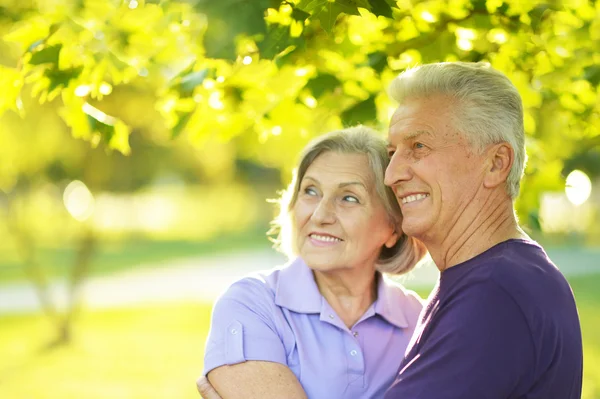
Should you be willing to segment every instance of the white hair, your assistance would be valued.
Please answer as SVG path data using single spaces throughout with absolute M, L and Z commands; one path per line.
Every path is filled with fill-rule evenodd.
M 389 91 L 390 96 L 400 103 L 409 98 L 415 98 L 439 94 L 451 96 L 458 101 L 454 113 L 454 128 L 463 133 L 474 148 L 481 152 L 489 145 L 504 142 L 508 143 L 513 148 L 514 160 L 506 184 L 507 193 L 513 200 L 518 196 L 521 180 L 526 162 L 524 135 L 522 100 L 516 88 L 506 76 L 493 68 L 488 63 L 444 62 L 419 66 L 405 71 L 392 81 Z

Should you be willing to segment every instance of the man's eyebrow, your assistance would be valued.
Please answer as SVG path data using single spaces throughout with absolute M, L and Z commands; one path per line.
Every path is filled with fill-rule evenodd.
M 423 135 L 432 136 L 432 134 L 430 131 L 426 130 L 417 130 L 409 133 L 405 136 L 403 138 L 404 141 L 410 140 Z
M 401 137 L 401 141 L 409 141 L 418 137 L 422 135 L 426 135 L 432 137 L 433 137 L 433 135 L 430 131 L 426 130 L 418 130 L 411 132 L 406 134 L 406 135 Z M 387 145 L 386 147 L 388 150 L 396 148 L 396 147 L 397 146 L 389 141 L 387 141 Z

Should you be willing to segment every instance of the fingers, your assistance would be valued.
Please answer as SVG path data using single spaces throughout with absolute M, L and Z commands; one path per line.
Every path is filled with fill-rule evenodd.
M 196 382 L 197 388 L 199 392 L 203 399 L 221 399 L 221 398 L 205 376 L 201 376 Z

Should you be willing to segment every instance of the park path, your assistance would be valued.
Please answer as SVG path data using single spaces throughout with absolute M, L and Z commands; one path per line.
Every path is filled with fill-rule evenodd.
M 108 276 L 92 277 L 83 285 L 81 293 L 85 306 L 89 308 L 101 308 L 175 301 L 213 301 L 233 281 L 253 271 L 263 270 L 285 263 L 284 257 L 270 249 L 257 250 L 188 258 L 140 266 L 130 271 L 117 273 Z M 39 310 L 38 300 L 31 285 L 25 282 L 0 285 L 0 314 L 12 313 L 35 312 Z M 551 251 L 549 255 L 567 276 L 600 273 L 600 249 L 571 252 Z M 401 280 L 408 288 L 431 287 L 438 276 L 437 269 L 431 264 L 425 263 Z M 64 306 L 67 291 L 65 281 L 56 280 L 50 286 L 50 292 L 55 302 L 60 306 Z

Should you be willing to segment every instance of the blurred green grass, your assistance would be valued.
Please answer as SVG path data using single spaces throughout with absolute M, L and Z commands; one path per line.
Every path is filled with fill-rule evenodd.
M 138 269 L 144 267 L 160 267 L 162 263 L 182 258 L 228 252 L 232 250 L 239 251 L 261 248 L 269 248 L 271 244 L 266 237 L 267 226 L 261 226 L 254 229 L 218 236 L 208 240 L 189 241 L 173 240 L 156 240 L 141 237 L 119 241 L 101 241 L 93 257 L 90 275 L 104 275 L 120 271 Z M 36 254 L 44 273 L 48 277 L 64 277 L 69 273 L 76 255 L 76 247 L 41 247 Z M 4 251 L 0 265 L 0 284 L 25 280 L 26 276 L 24 269 L 15 251 Z
M 0 397 L 15 399 L 101 399 L 158 399 L 173 398 L 188 399 L 199 398 L 195 391 L 194 380 L 202 370 L 204 343 L 208 332 L 211 306 L 207 304 L 177 303 L 164 305 L 112 310 L 85 311 L 77 323 L 74 343 L 69 346 L 43 350 L 42 346 L 50 337 L 47 319 L 39 315 L 5 316 L 0 318 Z M 577 299 L 583 328 L 585 359 L 583 399 L 600 399 L 600 290 L 600 274 L 569 279 Z M 425 297 L 428 293 L 427 288 L 418 291 Z
M 76 336 L 71 346 L 43 349 L 44 344 L 49 341 L 50 327 L 42 316 L 16 316 L 0 318 L 0 397 L 14 399 L 43 399 L 47 398 L 74 399 L 104 399 L 199 398 L 195 389 L 195 379 L 202 371 L 204 343 L 208 332 L 211 305 L 195 304 L 170 304 L 170 305 L 125 309 L 85 312 L 77 324 Z

